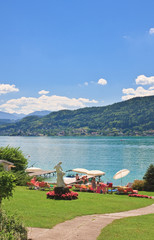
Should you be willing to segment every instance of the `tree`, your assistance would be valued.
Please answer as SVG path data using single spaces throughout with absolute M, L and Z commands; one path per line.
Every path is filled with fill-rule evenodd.
M 154 190 L 154 166 L 152 163 L 147 170 L 147 171 L 144 176 L 143 179 L 146 181 L 145 184 L 146 189 L 152 191 Z
M 14 148 L 14 147 L 7 146 L 5 147 L 0 147 L 0 159 L 6 160 L 11 162 L 14 163 L 15 167 L 13 170 L 14 172 L 21 171 L 25 171 L 26 167 L 27 169 L 28 161 L 24 156 L 22 152 L 19 147 Z
M 4 171 L 4 168 L 2 164 L 0 164 L 0 172 Z
M 15 187 L 15 179 L 14 175 L 10 172 L 6 171 L 1 171 L 0 174 L 0 239 L 9 239 L 27 240 L 27 230 L 19 220 L 17 217 L 11 215 L 11 216 L 8 215 L 2 210 L 1 205 L 3 199 L 8 198 L 8 199 L 13 196 L 13 191 Z
M 8 198 L 13 196 L 13 191 L 15 187 L 15 178 L 13 174 L 9 172 L 5 171 L 1 171 L 0 174 L 0 206 L 1 208 L 1 203 L 3 198 Z

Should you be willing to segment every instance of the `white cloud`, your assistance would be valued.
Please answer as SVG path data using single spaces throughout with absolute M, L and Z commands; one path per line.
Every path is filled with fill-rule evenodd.
M 107 83 L 108 82 L 104 79 L 102 78 L 98 80 L 97 84 L 102 85 L 106 85 Z
M 154 86 L 153 86 L 148 89 L 150 90 L 154 90 Z
M 94 100 L 94 99 L 90 101 L 89 99 L 84 98 L 80 98 L 77 100 L 87 103 L 98 103 L 98 101 Z
M 20 90 L 14 86 L 16 85 L 4 84 L 0 84 L 0 96 L 2 94 L 6 94 L 12 92 L 17 92 Z
M 64 109 L 76 109 L 86 107 L 92 104 L 98 103 L 97 102 L 96 100 L 91 100 L 84 98 L 77 98 L 79 99 L 74 98 L 70 98 L 63 96 L 58 96 L 54 95 L 50 96 L 43 95 L 38 98 L 28 97 L 30 98 L 24 97 L 20 97 L 22 98 L 8 100 L 7 102 L 1 105 L 0 106 L 0 110 L 3 111 L 10 113 L 21 113 L 28 114 L 35 111 L 47 110 L 52 111 L 56 111 Z
M 42 90 L 38 92 L 38 94 L 43 95 L 45 95 L 49 93 L 49 91 L 43 90 Z
M 137 85 L 153 85 L 147 89 L 143 88 L 144 87 L 139 86 L 136 90 L 132 88 L 123 88 L 122 92 L 124 93 L 122 94 L 126 94 L 126 96 L 122 96 L 122 100 L 127 100 L 132 98 L 137 97 L 149 96 L 154 95 L 154 76 L 148 77 L 147 77 L 144 75 L 139 75 L 136 79 L 136 81 L 135 79 Z
M 127 100 L 132 98 L 137 97 L 149 96 L 154 95 L 154 88 L 152 87 L 151 87 L 148 89 L 147 90 L 142 87 L 138 87 L 136 90 L 132 88 L 125 89 L 125 87 L 122 91 L 125 95 L 126 93 L 126 96 L 122 96 L 122 100 Z
M 136 79 L 136 84 L 145 85 L 147 85 L 154 84 L 154 76 L 148 77 L 147 77 L 144 75 L 139 75 Z
M 135 94 L 135 90 L 133 88 L 129 88 L 125 89 L 125 87 L 122 91 L 123 93 L 128 95 L 129 94 Z
M 88 86 L 88 82 L 85 82 L 84 85 L 87 86 Z
M 154 28 L 150 28 L 149 33 L 150 35 L 154 34 Z

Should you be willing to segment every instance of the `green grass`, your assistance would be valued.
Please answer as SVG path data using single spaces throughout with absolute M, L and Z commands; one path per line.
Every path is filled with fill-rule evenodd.
M 23 221 L 26 226 L 47 228 L 51 228 L 55 225 L 59 223 L 75 217 L 90 214 L 99 214 L 116 212 L 129 210 L 147 206 L 154 203 L 154 199 L 135 198 L 131 198 L 127 196 L 123 195 L 109 194 L 103 194 L 85 193 L 83 192 L 79 193 L 79 199 L 70 201 L 66 200 L 55 200 L 47 199 L 45 191 L 30 190 L 24 187 L 16 187 L 13 198 L 3 201 L 3 208 L 7 210 L 10 213 L 15 214 L 22 217 Z
M 104 228 L 101 233 L 97 239 L 98 240 L 114 240 L 112 239 L 121 240 L 153 240 L 154 238 L 154 229 L 153 225 L 154 221 L 154 214 L 151 214 L 147 215 L 139 216 L 135 217 L 131 217 L 118 220 L 114 220 L 113 223 Z
M 140 190 L 139 194 L 151 196 L 154 196 L 154 192 L 141 191 Z

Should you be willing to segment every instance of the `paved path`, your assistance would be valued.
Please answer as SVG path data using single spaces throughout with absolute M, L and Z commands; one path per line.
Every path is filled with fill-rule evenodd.
M 154 213 L 154 204 L 151 205 L 143 208 L 122 212 L 116 213 L 104 214 L 88 215 L 74 218 L 74 219 L 66 221 L 55 226 L 51 229 L 33 228 L 28 228 L 28 238 L 34 240 L 86 240 L 84 239 L 91 240 L 96 240 L 100 233 L 102 228 L 103 228 L 112 222 L 113 220 L 122 218 L 127 217 L 143 215 Z

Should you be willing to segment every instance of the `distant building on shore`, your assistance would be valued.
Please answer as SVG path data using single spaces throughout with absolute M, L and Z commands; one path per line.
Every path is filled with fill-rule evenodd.
M 2 164 L 5 171 L 10 171 L 11 169 L 11 167 L 15 167 L 13 163 L 5 160 L 0 160 L 0 166 Z

